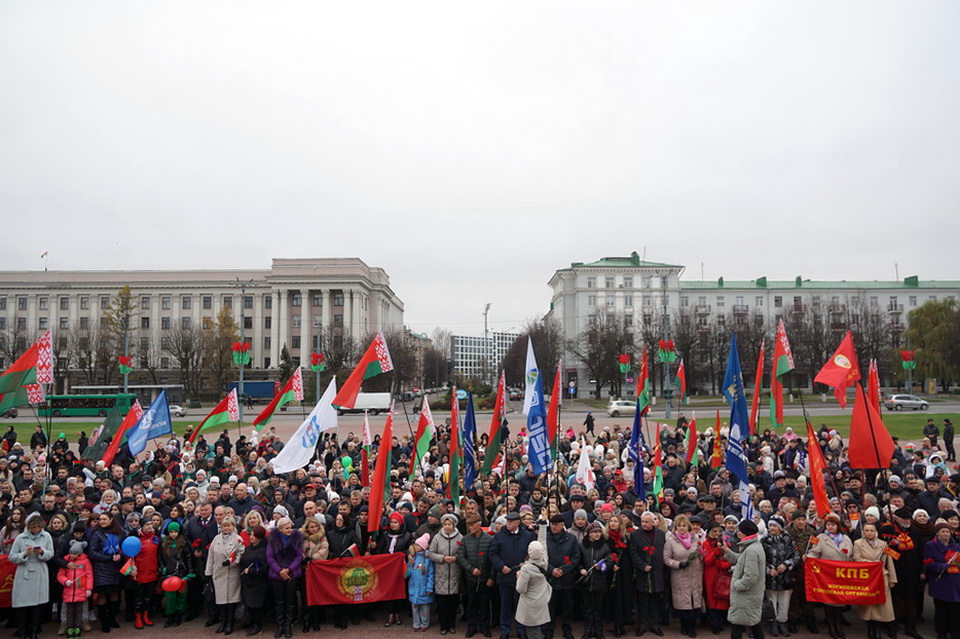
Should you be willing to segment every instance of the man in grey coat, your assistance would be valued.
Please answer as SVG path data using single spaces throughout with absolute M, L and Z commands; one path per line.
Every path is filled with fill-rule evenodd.
M 766 557 L 758 536 L 758 527 L 753 521 L 745 520 L 739 523 L 737 534 L 739 553 L 727 549 L 725 558 L 735 565 L 731 583 L 730 604 L 727 617 L 732 626 L 731 639 L 741 639 L 745 629 L 749 628 L 754 639 L 763 639 L 764 635 L 761 625 L 761 620 L 765 587 L 765 575 Z

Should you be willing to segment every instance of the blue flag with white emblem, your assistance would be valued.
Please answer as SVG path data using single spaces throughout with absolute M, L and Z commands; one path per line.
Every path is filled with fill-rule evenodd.
M 748 412 L 740 363 L 735 334 L 732 333 L 727 367 L 723 387 L 723 394 L 730 405 L 730 428 L 725 463 L 725 467 L 738 478 L 744 517 L 748 517 L 752 510 L 748 488 L 746 445 L 745 440 L 749 433 L 748 422 Z
M 137 423 L 129 432 L 127 442 L 131 455 L 136 455 L 144 451 L 148 441 L 166 434 L 172 434 L 172 423 L 165 389 L 161 391 L 157 397 L 139 419 Z
M 633 475 L 634 491 L 638 498 L 644 501 L 646 497 L 645 492 L 643 453 L 645 445 L 641 425 L 641 419 L 640 400 L 638 399 L 629 446 L 629 454 L 634 463 Z
M 546 472 L 550 469 L 551 461 L 551 454 L 547 429 L 546 410 L 542 382 L 542 377 L 538 374 L 535 381 L 534 390 L 531 397 L 527 423 L 529 438 L 529 445 L 528 456 L 534 473 L 538 475 Z
M 464 465 L 464 477 L 466 490 L 470 491 L 476 481 L 477 471 L 477 463 L 475 443 L 476 435 L 476 423 L 472 393 L 468 393 L 466 414 L 461 431 L 461 435 L 459 443 L 463 451 Z

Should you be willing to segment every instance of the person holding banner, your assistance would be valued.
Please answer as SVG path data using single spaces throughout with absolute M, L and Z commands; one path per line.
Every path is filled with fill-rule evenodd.
M 942 522 L 935 524 L 935 538 L 924 546 L 924 562 L 930 596 L 934 599 L 935 613 L 935 628 L 939 639 L 957 639 L 960 635 L 960 545 L 952 538 L 950 525 Z
M 811 546 L 806 555 L 810 557 L 835 561 L 852 561 L 853 544 L 849 537 L 840 530 L 841 521 L 840 516 L 831 512 L 826 515 L 824 525 L 824 531 L 811 539 Z M 839 605 L 826 603 L 825 608 L 826 622 L 829 634 L 834 639 L 845 639 L 845 634 L 842 628 L 840 618 L 842 610 Z
M 881 634 L 880 624 L 892 622 L 895 618 L 890 587 L 897 583 L 897 574 L 894 561 L 899 555 L 888 547 L 886 543 L 878 538 L 878 528 L 875 522 L 865 522 L 861 528 L 862 537 L 853 544 L 853 562 L 879 562 L 883 564 L 885 598 L 884 603 L 857 607 L 860 618 L 867 622 L 868 632 L 868 639 L 880 639 Z

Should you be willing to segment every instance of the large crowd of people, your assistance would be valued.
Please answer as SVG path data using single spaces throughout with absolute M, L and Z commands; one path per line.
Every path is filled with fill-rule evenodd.
M 111 464 L 81 458 L 88 439 L 47 441 L 40 426 L 27 447 L 7 433 L 0 461 L 0 550 L 14 566 L 11 624 L 21 639 L 34 639 L 41 628 L 73 637 L 96 627 L 105 634 L 124 624 L 171 627 L 200 618 L 211 633 L 258 635 L 271 623 L 275 638 L 316 631 L 327 625 L 343 630 L 364 620 L 426 632 L 523 638 L 604 639 L 606 633 L 662 636 L 667 625 L 692 638 L 699 632 L 784 636 L 805 631 L 843 639 L 849 626 L 865 627 L 870 639 L 904 634 L 919 639 L 923 621 L 932 619 L 937 639 L 960 638 L 960 478 L 955 465 L 952 423 L 918 429 L 917 442 L 898 442 L 890 468 L 875 472 L 850 469 L 844 438 L 824 425 L 816 435 L 828 464 L 829 515 L 818 517 L 805 462 L 807 441 L 790 430 L 759 432 L 748 441 L 750 518 L 727 468 L 710 463 L 715 439 L 723 446 L 727 429 L 701 431 L 696 441 L 700 453 L 688 464 L 686 418 L 660 429 L 660 442 L 646 440 L 662 459 L 662 481 L 655 479 L 652 448 L 644 451 L 644 499 L 635 491 L 628 433 L 620 424 L 604 425 L 590 414 L 584 424 L 563 427 L 555 471 L 537 477 L 528 464 L 525 429 L 503 424 L 500 449 L 487 449 L 487 435 L 478 441 L 478 460 L 497 455 L 492 471 L 462 489 L 459 504 L 451 500 L 449 470 L 450 426 L 439 425 L 427 457 L 413 468 L 413 437 L 375 438 L 371 459 L 390 454 L 389 490 L 383 512 L 370 512 L 371 490 L 362 477 L 361 441 L 354 433 L 324 433 L 312 462 L 292 474 L 275 474 L 270 463 L 283 443 L 273 430 L 236 438 L 229 432 L 200 434 L 193 445 L 175 436 L 136 460 L 122 451 Z M 311 606 L 306 596 L 306 570 L 311 561 L 389 553 L 404 555 L 407 598 L 346 606 Z M 807 601 L 803 568 L 810 557 L 849 562 L 876 561 L 883 563 L 885 603 L 849 609 Z M 593 468 L 587 479 L 577 465 L 585 453 Z

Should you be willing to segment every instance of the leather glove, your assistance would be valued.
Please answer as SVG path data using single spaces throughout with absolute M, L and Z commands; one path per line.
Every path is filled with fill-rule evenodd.
M 689 566 L 689 562 L 685 561 L 681 561 L 679 564 L 679 568 L 682 569 L 684 569 L 688 567 Z

